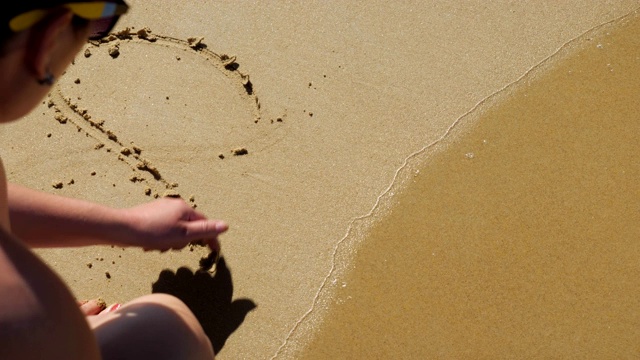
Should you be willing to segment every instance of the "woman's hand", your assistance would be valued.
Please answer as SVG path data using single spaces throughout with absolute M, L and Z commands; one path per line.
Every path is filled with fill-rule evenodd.
M 124 210 L 126 216 L 130 219 L 131 237 L 126 239 L 127 245 L 141 247 L 146 250 L 156 250 L 165 251 L 171 249 L 180 249 L 195 241 L 201 241 L 215 251 L 219 251 L 218 235 L 226 231 L 229 227 L 225 222 L 218 220 L 209 220 L 202 214 L 196 211 L 181 199 L 173 198 L 163 198 L 155 201 Z

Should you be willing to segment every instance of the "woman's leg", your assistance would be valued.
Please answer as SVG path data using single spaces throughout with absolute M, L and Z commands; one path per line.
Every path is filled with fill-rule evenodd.
M 164 294 L 153 294 L 138 298 L 124 305 L 115 311 L 87 317 L 91 327 L 94 331 L 104 360 L 117 359 L 214 359 L 214 353 L 210 342 L 196 318 L 183 302 L 173 296 Z

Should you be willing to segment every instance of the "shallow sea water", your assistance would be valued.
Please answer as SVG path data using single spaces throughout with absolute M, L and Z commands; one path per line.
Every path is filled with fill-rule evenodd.
M 355 256 L 353 270 L 340 279 L 346 286 L 337 288 L 331 306 L 312 341 L 298 357 L 306 359 L 349 358 L 637 358 L 640 352 L 640 123 L 640 17 L 633 15 L 590 32 L 569 45 L 569 50 L 551 59 L 550 65 L 528 76 L 510 91 L 506 99 L 486 109 L 475 123 L 442 151 L 426 159 L 394 198 L 392 208 L 374 223 Z

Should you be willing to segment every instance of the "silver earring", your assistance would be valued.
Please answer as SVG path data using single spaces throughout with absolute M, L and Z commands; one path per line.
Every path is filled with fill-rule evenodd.
M 54 76 L 51 72 L 47 71 L 47 73 L 44 78 L 40 79 L 37 80 L 40 85 L 44 85 L 49 86 L 53 85 L 55 81 L 55 77 Z

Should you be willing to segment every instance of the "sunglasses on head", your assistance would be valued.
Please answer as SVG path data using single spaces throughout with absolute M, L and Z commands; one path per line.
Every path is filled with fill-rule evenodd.
M 99 39 L 109 34 L 121 16 L 127 12 L 130 7 L 122 0 L 115 0 L 111 1 L 83 2 L 68 3 L 59 5 L 70 10 L 76 16 L 86 20 L 91 21 L 91 28 L 90 39 Z M 25 30 L 33 26 L 47 16 L 49 9 L 36 9 L 18 15 L 12 18 L 9 22 L 9 26 L 12 31 L 17 32 Z

